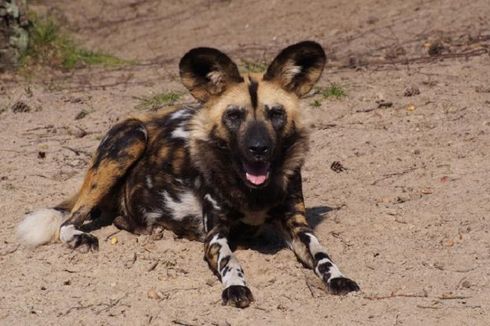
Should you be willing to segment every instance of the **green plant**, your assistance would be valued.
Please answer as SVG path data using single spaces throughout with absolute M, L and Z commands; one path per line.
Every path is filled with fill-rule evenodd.
M 107 54 L 80 48 L 71 37 L 60 29 L 59 25 L 51 17 L 40 17 L 35 14 L 31 14 L 30 19 L 31 23 L 29 44 L 27 50 L 23 56 L 22 60 L 24 67 L 32 65 L 38 65 L 60 67 L 67 69 L 72 69 L 79 66 L 88 65 L 118 66 L 129 62 Z
M 107 54 L 94 52 L 89 50 L 81 49 L 75 48 L 77 47 L 73 47 L 65 52 L 62 64 L 64 68 L 71 69 L 75 67 L 80 63 L 88 65 L 100 65 L 108 67 L 114 66 L 118 66 L 129 62 Z
M 245 73 L 261 73 L 265 72 L 267 68 L 267 64 L 263 62 L 253 62 L 245 60 L 242 60 L 242 64 L 240 66 L 240 70 Z
M 347 96 L 347 95 L 343 88 L 339 84 L 332 83 L 331 85 L 324 87 L 316 87 L 313 91 L 312 96 L 317 97 L 310 104 L 311 107 L 317 108 L 321 106 L 323 100 L 330 99 L 334 99 L 338 100 L 342 98 Z
M 143 110 L 156 110 L 164 106 L 171 105 L 175 104 L 183 95 L 183 92 L 169 91 L 147 97 L 139 98 L 140 102 L 136 107 L 136 109 Z
M 346 93 L 343 88 L 339 85 L 335 83 L 333 83 L 329 86 L 325 87 L 321 88 L 321 87 L 318 88 L 319 94 L 321 94 L 324 99 L 332 98 L 339 99 L 340 99 L 346 96 Z
M 309 104 L 311 105 L 309 106 L 314 107 L 320 107 L 321 105 L 321 101 L 319 100 L 315 100 Z

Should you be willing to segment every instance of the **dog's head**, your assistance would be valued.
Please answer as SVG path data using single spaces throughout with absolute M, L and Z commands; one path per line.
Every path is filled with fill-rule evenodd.
M 235 180 L 234 184 L 240 183 L 249 189 L 258 189 L 265 188 L 275 180 L 283 185 L 289 176 L 302 165 L 307 146 L 306 141 L 306 133 L 300 119 L 299 98 L 308 93 L 320 77 L 326 61 L 325 53 L 320 45 L 311 41 L 306 41 L 284 48 L 272 62 L 263 75 L 248 74 L 241 75 L 236 64 L 225 54 L 213 48 L 195 48 L 184 55 L 180 62 L 180 75 L 183 83 L 195 98 L 204 104 L 193 120 L 190 144 L 192 154 L 200 170 L 212 178 L 220 177 L 216 174 L 228 173 L 227 178 Z

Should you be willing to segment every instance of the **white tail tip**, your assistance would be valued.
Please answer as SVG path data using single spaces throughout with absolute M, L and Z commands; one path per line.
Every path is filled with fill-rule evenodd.
M 17 227 L 17 237 L 20 243 L 25 245 L 34 247 L 51 242 L 57 238 L 59 234 L 59 230 L 64 217 L 62 212 L 54 209 L 49 209 L 41 209 L 26 215 L 22 221 Z

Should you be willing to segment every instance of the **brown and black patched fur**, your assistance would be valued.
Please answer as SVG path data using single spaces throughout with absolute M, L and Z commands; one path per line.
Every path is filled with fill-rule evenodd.
M 332 293 L 345 293 L 359 289 L 355 282 L 343 276 L 314 235 L 306 220 L 301 181 L 301 170 L 308 147 L 308 133 L 301 119 L 299 99 L 311 89 L 320 77 L 326 61 L 325 53 L 319 44 L 308 40 L 285 48 L 273 61 L 263 75 L 241 75 L 235 63 L 224 53 L 212 48 L 196 48 L 184 55 L 179 64 L 181 80 L 200 105 L 177 108 L 150 115 L 129 119 L 114 126 L 101 141 L 78 195 L 57 207 L 70 212 L 60 228 L 60 239 L 73 248 L 92 250 L 98 248 L 98 241 L 94 236 L 81 230 L 84 222 L 101 217 L 113 219 L 115 226 L 136 233 L 150 233 L 156 226 L 169 229 L 181 236 L 204 241 L 205 259 L 224 284 L 223 303 L 241 307 L 247 307 L 253 299 L 244 277 L 244 271 L 230 249 L 231 237 L 270 223 L 280 230 L 300 261 L 315 271 Z

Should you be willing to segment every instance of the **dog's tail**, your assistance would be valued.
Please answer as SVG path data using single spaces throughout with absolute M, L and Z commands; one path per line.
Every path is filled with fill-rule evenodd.
M 34 247 L 49 243 L 59 239 L 59 232 L 61 225 L 73 207 L 77 196 L 76 196 L 65 201 L 54 208 L 46 208 L 35 211 L 24 216 L 23 220 L 19 224 L 16 231 L 18 240 L 21 243 L 27 246 Z

